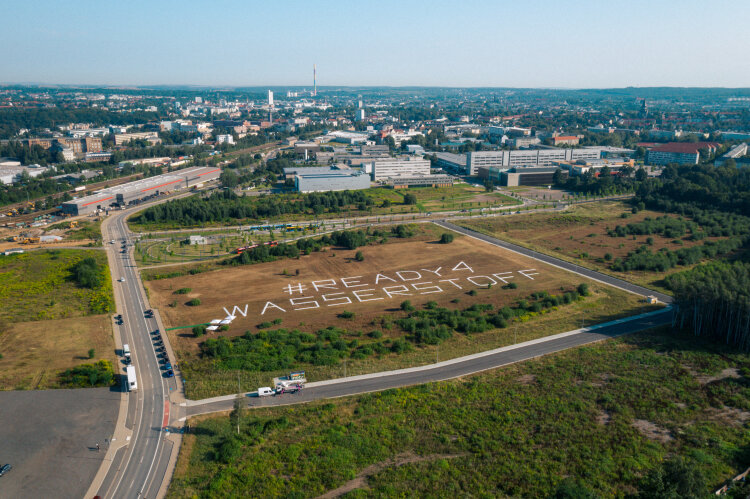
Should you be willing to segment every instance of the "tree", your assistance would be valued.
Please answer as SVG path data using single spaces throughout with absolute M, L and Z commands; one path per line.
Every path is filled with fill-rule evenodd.
M 355 255 L 355 260 L 358 261 L 364 261 L 364 259 L 365 259 L 363 254 L 362 251 L 357 251 Z
M 223 187 L 229 188 L 233 188 L 237 186 L 239 182 L 239 178 L 235 172 L 231 170 L 226 169 L 222 171 L 220 177 L 220 181 Z
M 409 193 L 405 195 L 404 196 L 404 201 L 403 201 L 405 205 L 413 205 L 417 204 L 417 199 L 416 195 Z
M 644 168 L 641 167 L 636 171 L 635 176 L 636 181 L 641 182 L 645 181 L 648 177 L 648 175 Z
M 89 359 L 93 359 L 95 356 L 95 349 L 91 348 L 88 352 L 88 357 Z
M 640 499 L 698 499 L 706 497 L 707 487 L 704 477 L 699 467 L 693 463 L 680 457 L 676 457 L 665 462 L 660 466 L 651 470 L 639 485 L 639 490 L 636 497 Z
M 558 168 L 559 169 L 556 169 L 553 175 L 553 184 L 557 186 L 564 184 L 563 179 L 562 170 Z
M 453 234 L 449 233 L 443 233 L 441 236 L 440 240 L 440 244 L 448 244 L 452 242 L 454 238 Z

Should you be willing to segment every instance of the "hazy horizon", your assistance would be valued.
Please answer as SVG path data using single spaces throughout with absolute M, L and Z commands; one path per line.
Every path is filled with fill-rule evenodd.
M 583 0 L 572 6 L 546 0 L 531 5 L 477 0 L 459 3 L 442 1 L 403 3 L 387 0 L 373 4 L 289 1 L 283 4 L 219 1 L 208 5 L 192 1 L 151 3 L 140 0 L 121 5 L 87 1 L 71 5 L 47 1 L 6 5 L 6 27 L 0 34 L 1 79 L 7 84 L 136 87 L 312 87 L 313 64 L 317 65 L 318 87 L 393 87 L 593 89 L 638 87 L 745 88 L 750 84 L 750 60 L 745 53 L 750 36 L 735 19 L 750 19 L 750 2 L 720 0 L 710 3 L 695 0 L 652 2 L 637 0 L 615 7 L 592 0 Z

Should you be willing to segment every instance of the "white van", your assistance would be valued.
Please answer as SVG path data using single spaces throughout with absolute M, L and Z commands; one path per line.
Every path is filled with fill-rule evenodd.
M 128 344 L 123 344 L 123 355 L 127 364 L 131 362 L 131 354 L 130 349 Z
M 275 393 L 273 389 L 269 387 L 262 387 L 258 389 L 258 396 L 261 397 L 274 395 Z

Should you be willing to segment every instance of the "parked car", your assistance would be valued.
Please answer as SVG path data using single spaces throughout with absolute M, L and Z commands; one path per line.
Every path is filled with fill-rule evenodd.
M 267 396 L 271 396 L 275 394 L 274 390 L 272 388 L 268 387 L 262 387 L 258 389 L 258 396 L 260 397 Z
M 169 378 L 174 377 L 174 371 L 171 369 L 170 369 L 165 372 L 165 376 Z
M 5 464 L 1 467 L 0 468 L 0 476 L 2 476 L 12 469 L 12 466 L 9 464 Z

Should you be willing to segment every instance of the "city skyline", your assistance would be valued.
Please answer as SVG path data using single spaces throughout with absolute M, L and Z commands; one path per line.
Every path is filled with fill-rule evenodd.
M 8 10 L 13 21 L 0 35 L 0 56 L 4 61 L 1 83 L 122 86 L 181 86 L 214 87 L 293 86 L 312 87 L 313 65 L 317 65 L 317 82 L 320 89 L 330 86 L 576 88 L 611 88 L 631 86 L 744 87 L 750 80 L 750 62 L 742 53 L 749 40 L 740 23 L 727 22 L 727 13 L 741 20 L 750 16 L 750 5 L 729 1 L 707 4 L 693 0 L 685 2 L 629 2 L 626 9 L 616 9 L 586 0 L 560 10 L 559 4 L 545 0 L 531 6 L 481 1 L 462 3 L 399 4 L 390 0 L 373 5 L 339 5 L 333 2 L 272 4 L 219 2 L 208 7 L 192 2 L 149 4 L 140 1 L 118 6 L 89 3 L 87 7 L 72 10 L 48 1 L 29 5 L 15 4 Z M 713 71 L 700 70 L 710 63 Z

